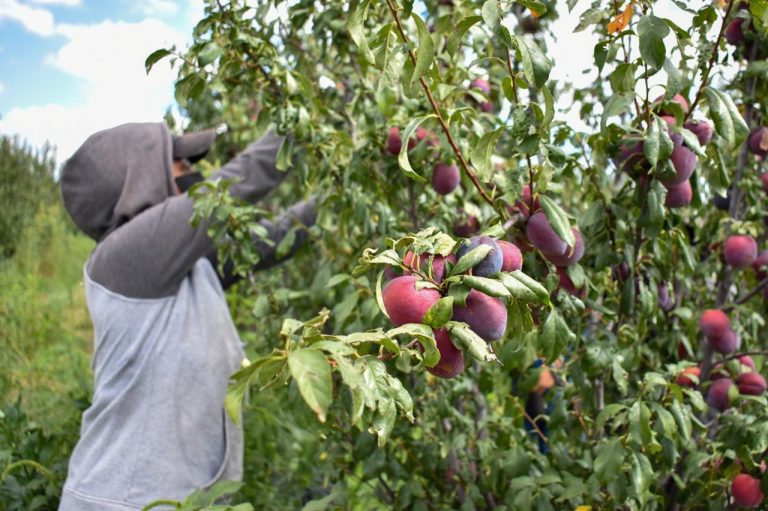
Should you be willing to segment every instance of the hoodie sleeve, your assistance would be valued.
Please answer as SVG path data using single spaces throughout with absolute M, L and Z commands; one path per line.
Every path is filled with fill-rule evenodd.
M 158 298 L 172 295 L 199 258 L 204 257 L 215 247 L 207 234 L 208 222 L 203 221 L 196 227 L 192 227 L 190 221 L 194 208 L 194 201 L 186 194 L 170 197 L 163 202 L 147 209 L 114 231 L 98 244 L 87 265 L 87 270 L 90 278 L 114 292 L 131 298 Z M 229 188 L 231 195 L 253 203 L 263 198 L 283 180 L 286 174 L 275 167 L 276 156 L 283 139 L 271 133 L 253 143 L 219 170 L 213 173 L 209 179 L 223 178 L 238 181 Z
M 274 221 L 263 220 L 259 222 L 267 230 L 269 239 L 273 241 L 273 246 L 260 241 L 256 245 L 262 257 L 258 263 L 252 267 L 253 272 L 268 269 L 293 256 L 306 241 L 308 236 L 306 228 L 298 228 L 293 244 L 286 255 L 282 258 L 277 258 L 276 251 L 277 247 L 295 224 L 299 223 L 307 227 L 314 225 L 316 218 L 316 198 L 296 203 Z M 230 261 L 226 261 L 220 273 L 218 266 L 218 255 L 215 247 L 206 256 L 216 269 L 223 288 L 227 289 L 239 281 L 243 277 L 234 273 L 234 264 Z

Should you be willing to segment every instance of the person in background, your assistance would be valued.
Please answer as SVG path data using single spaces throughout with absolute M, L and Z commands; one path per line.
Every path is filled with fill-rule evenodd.
M 60 183 L 64 205 L 78 227 L 98 243 L 84 266 L 84 287 L 94 330 L 93 370 L 94 386 L 92 405 L 84 412 L 80 436 L 71 458 L 59 510 L 64 511 L 123 511 L 139 509 L 158 499 L 183 500 L 189 493 L 222 480 L 242 479 L 243 433 L 225 414 L 224 403 L 229 376 L 240 367 L 245 355 L 222 291 L 237 280 L 228 264 L 217 274 L 216 248 L 207 233 L 208 220 L 192 227 L 193 202 L 185 190 L 204 177 L 192 171 L 191 164 L 205 156 L 215 139 L 214 129 L 174 137 L 164 123 L 132 123 L 101 131 L 89 137 L 63 167 Z M 274 163 L 283 138 L 269 132 L 207 178 L 231 180 L 230 194 L 253 204 L 262 199 L 286 177 Z M 294 224 L 313 225 L 316 215 L 314 199 L 295 204 L 273 222 L 261 221 L 273 243 L 258 243 L 262 256 L 256 270 L 278 264 L 274 249 Z M 307 239 L 304 228 L 296 238 L 291 254 Z

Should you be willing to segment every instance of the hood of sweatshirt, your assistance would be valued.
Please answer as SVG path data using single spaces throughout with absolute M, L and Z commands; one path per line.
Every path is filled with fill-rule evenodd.
M 61 173 L 60 185 L 64 205 L 76 224 L 85 234 L 98 241 L 143 211 L 176 194 L 172 172 L 173 141 L 171 132 L 164 123 L 129 123 L 92 134 L 65 164 Z

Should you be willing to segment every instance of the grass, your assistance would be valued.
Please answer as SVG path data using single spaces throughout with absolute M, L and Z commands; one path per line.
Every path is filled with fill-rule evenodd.
M 72 400 L 89 396 L 91 381 L 90 354 L 92 335 L 82 285 L 82 267 L 95 243 L 78 233 L 58 201 L 41 206 L 25 231 L 14 255 L 9 259 L 0 261 L 0 336 L 6 348 L 0 351 L 0 361 L 4 370 L 0 372 L 0 394 L 3 404 L 14 402 L 21 396 L 23 410 L 31 419 L 53 433 L 57 427 L 80 413 Z

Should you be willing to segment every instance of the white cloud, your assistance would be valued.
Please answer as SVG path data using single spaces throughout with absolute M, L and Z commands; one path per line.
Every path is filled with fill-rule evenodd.
M 33 7 L 19 3 L 15 0 L 0 0 L 0 22 L 5 19 L 19 22 L 29 31 L 36 34 L 44 36 L 49 36 L 54 34 L 54 18 L 51 12 L 45 9 Z
M 179 12 L 179 7 L 178 2 L 167 0 L 143 0 L 135 4 L 135 7 L 142 13 L 148 16 L 155 17 L 159 17 L 175 15 Z
M 4 84 L 1 81 L 0 83 L 0 94 L 4 92 L 5 88 Z
M 147 76 L 144 67 L 145 58 L 156 49 L 173 45 L 183 45 L 186 37 L 160 21 L 148 19 L 138 23 L 114 22 L 109 21 L 93 25 L 60 25 L 56 31 L 69 40 L 47 60 L 49 64 L 80 79 L 83 96 L 87 98 L 83 104 L 71 107 L 52 104 L 12 109 L 0 119 L 0 133 L 19 134 L 34 145 L 42 145 L 46 140 L 57 146 L 58 162 L 63 163 L 91 133 L 126 122 L 145 122 L 162 121 L 162 115 L 173 102 L 173 85 L 176 75 L 168 61 L 160 61 Z
M 72 7 L 79 6 L 82 4 L 82 0 L 28 0 L 33 4 L 56 5 Z

